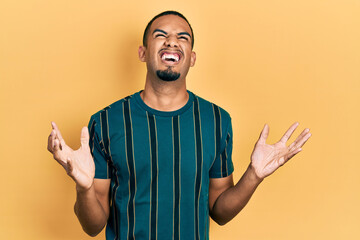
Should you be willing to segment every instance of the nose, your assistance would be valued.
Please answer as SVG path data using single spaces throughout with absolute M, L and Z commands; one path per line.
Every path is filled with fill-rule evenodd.
M 178 47 L 178 43 L 177 38 L 176 36 L 169 36 L 166 38 L 165 45 L 168 47 Z

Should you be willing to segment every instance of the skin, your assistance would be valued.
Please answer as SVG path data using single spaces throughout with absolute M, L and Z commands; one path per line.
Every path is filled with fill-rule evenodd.
M 140 93 L 142 98 L 148 106 L 161 111 L 174 111 L 185 105 L 189 98 L 186 88 L 186 77 L 190 67 L 194 67 L 196 60 L 196 55 L 191 46 L 191 31 L 186 21 L 177 16 L 167 15 L 156 19 L 151 26 L 147 46 L 140 46 L 138 50 L 139 60 L 146 63 L 147 71 L 144 91 Z M 269 132 L 269 126 L 265 125 L 251 155 L 251 160 L 247 170 L 234 186 L 233 175 L 223 178 L 211 178 L 209 186 L 209 208 L 212 219 L 221 225 L 225 224 L 238 214 L 250 199 L 259 184 L 266 178 L 302 150 L 301 148 L 311 136 L 309 129 L 304 129 L 294 142 L 287 146 L 288 140 L 299 124 L 295 122 L 277 143 L 270 145 L 266 143 Z M 89 144 L 89 134 L 86 126 L 81 130 L 81 146 L 78 150 L 74 150 L 67 146 L 56 124 L 52 121 L 52 130 L 48 140 L 48 149 L 59 164 L 63 166 L 67 173 L 76 183 L 77 197 L 74 210 L 85 232 L 91 236 L 96 236 L 106 224 L 109 216 L 109 196 L 110 179 L 94 179 L 95 171 L 94 162 L 90 152 Z M 158 79 L 156 70 L 165 70 L 170 67 L 173 71 L 180 72 L 179 80 L 168 82 Z M 161 61 L 161 55 L 163 51 L 180 54 L 180 61 L 176 64 Z

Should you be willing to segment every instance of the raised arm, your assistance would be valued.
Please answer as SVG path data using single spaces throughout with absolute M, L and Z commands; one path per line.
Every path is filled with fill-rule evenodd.
M 52 153 L 54 158 L 59 164 L 63 166 L 69 176 L 75 181 L 76 185 L 77 197 L 74 210 L 85 232 L 91 236 L 96 236 L 103 228 L 106 224 L 109 214 L 109 201 L 108 196 L 110 184 L 110 179 L 94 179 L 95 173 L 95 167 L 89 146 L 89 135 L 87 127 L 82 128 L 81 135 L 81 146 L 78 150 L 74 150 L 67 146 L 56 124 L 52 121 L 52 131 L 48 138 L 48 150 Z
M 225 224 L 238 214 L 247 203 L 256 189 L 258 185 L 262 182 L 264 178 L 270 175 L 295 155 L 301 151 L 301 148 L 310 137 L 311 135 L 308 129 L 304 129 L 302 133 L 298 136 L 294 142 L 287 147 L 286 144 L 288 140 L 298 125 L 298 123 L 294 123 L 277 143 L 271 145 L 265 144 L 269 133 L 269 129 L 268 125 L 265 125 L 255 146 L 251 156 L 251 161 L 247 169 L 235 186 L 233 184 L 232 175 L 227 177 L 218 179 L 214 178 L 210 179 L 209 194 L 209 203 L 210 215 L 217 223 L 221 225 Z

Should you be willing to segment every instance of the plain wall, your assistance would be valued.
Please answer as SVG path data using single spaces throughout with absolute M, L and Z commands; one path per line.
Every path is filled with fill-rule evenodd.
M 196 66 L 190 70 L 187 80 L 189 90 L 225 108 L 232 116 L 234 135 L 233 159 L 235 168 L 234 177 L 237 182 L 250 162 L 250 154 L 264 124 L 268 123 L 270 127 L 269 143 L 276 142 L 293 122 L 300 121 L 296 135 L 309 126 L 313 135 L 300 154 L 262 183 L 244 210 L 223 228 L 211 222 L 210 239 L 284 240 L 311 239 L 360 239 L 359 145 L 360 129 L 360 0 L 310 0 L 296 1 L 282 0 L 166 1 L 91 1 L 1 0 L 0 5 L 0 185 L 0 239 L 90 239 L 82 230 L 73 211 L 75 196 L 75 185 L 62 168 L 46 150 L 47 138 L 51 130 L 50 121 L 55 121 L 59 126 L 69 146 L 79 148 L 81 127 L 86 125 L 91 115 L 111 103 L 144 88 L 146 65 L 138 60 L 137 53 L 145 26 L 152 17 L 164 10 L 173 9 L 182 12 L 192 24 L 195 34 Z M 103 233 L 93 239 L 105 239 Z

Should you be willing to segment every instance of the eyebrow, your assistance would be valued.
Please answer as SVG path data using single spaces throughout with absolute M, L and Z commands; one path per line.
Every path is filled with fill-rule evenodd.
M 180 36 L 181 35 L 186 35 L 190 37 L 191 39 L 191 35 L 187 32 L 179 32 L 181 33 L 176 34 Z
M 166 35 L 169 34 L 165 31 L 160 29 L 156 29 L 153 31 L 153 35 L 155 32 L 160 32 Z M 191 39 L 191 35 L 187 32 L 181 32 L 177 34 L 178 36 L 182 35 L 186 35 L 190 37 Z
M 153 35 L 155 32 L 160 32 L 166 34 L 168 33 L 160 29 L 156 29 L 153 31 Z

